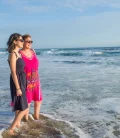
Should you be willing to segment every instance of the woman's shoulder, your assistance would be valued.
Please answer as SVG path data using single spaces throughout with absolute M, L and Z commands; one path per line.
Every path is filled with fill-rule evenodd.
M 35 50 L 33 49 L 30 50 L 32 51 L 36 54 Z
M 10 62 L 12 59 L 12 61 L 17 59 L 17 55 L 16 52 L 13 51 L 9 53 L 7 61 Z
M 18 58 L 16 57 L 18 57 L 16 52 L 15 51 L 11 51 L 8 56 L 9 58 L 14 57 Z

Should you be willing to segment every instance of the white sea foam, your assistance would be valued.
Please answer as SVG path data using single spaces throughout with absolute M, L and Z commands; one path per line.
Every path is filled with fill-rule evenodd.
M 104 53 L 100 51 L 85 51 L 87 52 L 83 52 L 86 53 L 88 55 L 102 55 Z
M 0 138 L 4 138 L 2 136 L 2 132 L 7 128 L 4 128 L 0 130 Z
M 2 132 L 7 128 L 10 126 L 6 125 L 8 126 L 4 125 L 6 126 L 4 127 L 0 130 L 0 138 L 4 138 L 2 136 Z M 8 121 L 7 121 L 9 125 L 13 122 L 14 117 L 10 117 Z
M 51 116 L 53 115 L 48 114 L 40 113 L 47 117 L 57 121 L 62 121 L 70 125 L 71 127 L 72 128 L 76 130 L 75 134 L 81 138 L 81 137 L 84 138 L 90 138 L 92 137 L 88 134 L 86 134 L 82 131 L 83 130 L 79 128 L 74 124 L 68 121 L 62 119 L 58 119 L 58 118 Z
M 8 52 L 1 52 L 0 50 L 0 54 L 6 54 Z

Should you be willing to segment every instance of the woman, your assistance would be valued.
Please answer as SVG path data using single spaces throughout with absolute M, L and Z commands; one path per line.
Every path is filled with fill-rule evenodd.
M 35 51 L 32 48 L 31 50 L 31 45 L 33 41 L 31 40 L 31 36 L 28 34 L 24 35 L 23 34 L 23 38 L 24 42 L 22 50 L 20 50 L 21 55 L 25 63 L 25 67 L 24 70 L 26 74 L 27 82 L 27 87 L 26 91 L 28 102 L 28 107 L 29 107 L 26 116 L 25 114 L 25 119 L 28 120 L 28 119 L 30 104 L 33 100 L 34 102 L 34 119 L 37 120 L 39 119 L 39 115 L 42 99 L 42 94 L 41 90 L 39 77 L 38 73 L 38 69 L 39 63 L 38 59 L 37 59 Z
M 9 53 L 9 55 L 8 60 L 11 72 L 10 79 L 10 86 L 12 102 L 13 107 L 13 111 L 16 111 L 17 113 L 9 129 L 8 130 L 10 135 L 15 135 L 14 130 L 20 122 L 23 116 L 26 114 L 28 107 L 27 99 L 26 94 L 26 75 L 24 71 L 24 68 L 25 64 L 18 51 L 19 51 L 19 49 L 23 47 L 23 42 L 24 42 L 21 35 L 17 33 L 13 33 L 9 38 L 7 43 L 8 47 L 7 50 Z

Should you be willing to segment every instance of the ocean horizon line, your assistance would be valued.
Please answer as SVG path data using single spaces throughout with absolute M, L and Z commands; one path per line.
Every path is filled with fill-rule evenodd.
M 95 49 L 104 48 L 120 48 L 120 44 L 119 46 L 98 46 L 94 47 L 96 46 L 84 47 L 56 47 L 44 48 L 40 47 L 42 48 L 36 48 L 32 47 L 36 50 L 40 50 L 40 49 L 44 50 L 51 49 L 88 49 L 97 48 Z M 0 50 L 5 50 L 7 48 L 0 48 Z

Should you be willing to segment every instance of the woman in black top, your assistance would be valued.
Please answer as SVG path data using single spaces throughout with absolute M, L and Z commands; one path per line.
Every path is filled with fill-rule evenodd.
M 12 123 L 9 129 L 9 133 L 10 135 L 14 135 L 15 134 L 14 131 L 15 127 L 19 126 L 20 124 L 20 122 L 23 116 L 25 115 L 28 108 L 28 104 L 26 96 L 26 76 L 24 70 L 24 68 L 25 64 L 18 51 L 19 51 L 19 49 L 23 47 L 23 42 L 24 42 L 21 35 L 17 33 L 13 33 L 9 38 L 7 43 L 8 47 L 7 50 L 9 53 L 8 61 L 9 63 L 11 72 L 10 77 L 10 85 L 11 95 L 12 101 L 13 111 L 16 111 L 16 115 L 15 118 Z

